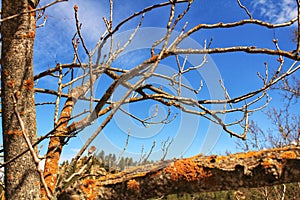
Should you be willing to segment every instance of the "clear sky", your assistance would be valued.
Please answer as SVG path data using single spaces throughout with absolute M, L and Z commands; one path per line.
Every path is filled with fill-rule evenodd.
M 202 118 L 186 114 L 171 107 L 171 116 L 178 116 L 169 125 L 153 125 L 147 128 L 119 111 L 112 121 L 104 130 L 93 144 L 101 151 L 117 153 L 124 148 L 128 130 L 131 135 L 126 155 L 138 158 L 143 147 L 148 152 L 154 140 L 157 142 L 152 158 L 160 158 L 161 142 L 174 137 L 174 141 L 170 147 L 168 157 L 190 156 L 200 153 L 223 153 L 227 150 L 232 152 L 236 151 L 235 144 L 236 140 L 231 138 L 217 126 Z M 68 63 L 72 61 L 73 55 L 71 40 L 76 31 L 73 8 L 76 3 L 79 7 L 79 17 L 82 24 L 82 33 L 90 50 L 94 47 L 100 35 L 104 32 L 105 28 L 102 17 L 109 16 L 108 1 L 92 0 L 69 0 L 46 9 L 45 15 L 49 16 L 45 27 L 38 28 L 35 46 L 35 73 L 54 67 L 56 63 Z M 185 95 L 196 98 L 216 98 L 224 95 L 218 83 L 219 79 L 222 79 L 231 97 L 238 96 L 261 86 L 261 80 L 256 76 L 257 72 L 264 72 L 264 62 L 269 62 L 270 72 L 278 66 L 277 57 L 254 55 L 247 55 L 243 53 L 229 53 L 225 55 L 209 55 L 207 64 L 194 74 L 187 74 L 182 78 L 185 83 L 194 87 L 199 87 L 201 79 L 203 83 L 203 90 L 198 96 L 183 90 Z M 253 25 L 246 25 L 238 28 L 230 29 L 202 30 L 192 35 L 183 45 L 187 47 L 202 48 L 204 40 L 208 41 L 213 38 L 212 47 L 227 47 L 237 45 L 247 45 L 274 49 L 273 38 L 278 38 L 280 49 L 294 50 L 293 31 L 297 26 L 279 29 L 275 31 Z M 150 57 L 149 50 L 153 42 L 163 35 L 169 13 L 169 7 L 158 9 L 146 14 L 141 29 L 133 43 L 125 53 L 113 63 L 114 67 L 129 69 Z M 200 0 L 195 0 L 189 12 L 175 30 L 180 31 L 184 23 L 188 21 L 188 29 L 200 23 L 234 22 L 243 19 L 247 19 L 246 13 L 240 9 L 236 0 Z M 255 19 L 259 19 L 275 23 L 281 23 L 296 17 L 296 0 L 265 0 L 249 1 L 241 0 L 249 10 Z M 115 0 L 114 5 L 114 26 L 126 17 L 143 8 L 152 4 L 162 2 L 150 0 L 127 1 Z M 43 107 L 37 107 L 38 134 L 42 135 L 53 129 L 53 104 Z M 83 131 L 78 137 L 71 140 L 64 151 L 63 159 L 71 158 L 79 149 L 87 138 L 101 123 L 104 118 L 102 117 L 92 126 Z M 154 113 L 156 102 L 140 103 L 123 107 L 140 117 L 145 118 Z M 141 18 L 136 18 L 121 28 L 114 42 L 124 42 Z M 157 72 L 167 75 L 174 75 L 176 68 L 175 63 L 171 61 L 162 62 Z M 57 89 L 57 83 L 55 78 L 44 78 L 37 83 L 37 87 L 45 87 L 49 89 Z M 95 89 L 101 93 L 109 81 L 108 77 L 101 77 Z M 167 90 L 174 92 L 167 82 L 153 78 L 148 81 L 157 85 L 161 85 Z M 37 102 L 53 101 L 54 97 L 47 95 L 36 95 Z M 159 104 L 158 105 L 159 114 L 158 119 L 162 119 L 169 109 Z M 200 62 L 203 56 L 189 56 L 190 65 L 195 65 Z M 271 93 L 273 100 L 270 105 L 276 106 L 280 104 L 280 99 L 277 94 Z M 79 103 L 75 109 L 75 113 L 87 106 L 87 103 Z M 266 119 L 264 115 L 258 113 L 252 116 L 258 121 Z M 112 98 L 118 99 L 124 91 L 121 87 Z M 86 61 L 83 51 L 79 49 L 82 59 Z M 183 6 L 178 6 L 177 14 L 182 10 Z M 41 0 L 41 5 L 51 1 Z M 44 142 L 43 149 L 45 150 L 48 142 Z M 290 62 L 286 60 L 286 69 Z M 236 116 L 225 116 L 229 119 Z M 264 123 L 264 129 L 269 127 Z

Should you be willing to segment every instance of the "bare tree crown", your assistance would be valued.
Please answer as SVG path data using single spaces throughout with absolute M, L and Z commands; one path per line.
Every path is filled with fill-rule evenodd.
M 97 149 L 94 142 L 117 114 L 121 113 L 145 127 L 161 124 L 169 124 L 176 120 L 178 113 L 199 116 L 218 126 L 232 137 L 245 140 L 249 131 L 251 115 L 266 107 L 272 101 L 268 91 L 283 82 L 282 90 L 298 90 L 289 86 L 288 77 L 299 72 L 300 33 L 300 2 L 297 0 L 297 16 L 284 21 L 275 23 L 257 18 L 242 0 L 231 1 L 245 17 L 228 22 L 205 23 L 205 20 L 189 17 L 190 12 L 200 6 L 199 2 L 191 0 L 172 0 L 152 4 L 129 14 L 123 19 L 117 18 L 118 13 L 114 11 L 117 6 L 113 0 L 109 0 L 107 12 L 107 16 L 102 16 L 104 30 L 92 45 L 84 31 L 83 17 L 80 12 L 81 6 L 73 5 L 74 22 L 75 32 L 70 40 L 72 47 L 69 62 L 56 62 L 55 66 L 41 67 L 43 70 L 33 76 L 33 44 L 37 27 L 47 27 L 47 19 L 56 17 L 46 15 L 49 7 L 67 0 L 56 0 L 44 5 L 38 0 L 23 1 L 18 3 L 18 12 L 14 11 L 10 2 L 6 0 L 2 5 L 1 21 L 2 49 L 1 78 L 2 84 L 3 130 L 5 161 L 1 166 L 9 167 L 14 165 L 22 155 L 32 158 L 31 166 L 36 166 L 43 198 L 51 199 L 66 189 L 71 184 L 81 179 Z M 213 167 L 227 172 L 236 169 L 238 164 L 230 165 L 228 169 L 221 164 L 222 157 L 213 157 L 205 158 L 201 156 L 189 159 L 164 161 L 170 148 L 176 142 L 168 136 L 161 144 L 162 159 L 159 163 L 136 168 L 120 174 L 103 176 L 98 179 L 99 188 L 108 188 L 114 198 L 120 189 L 118 184 L 124 183 L 129 192 L 124 194 L 132 197 L 132 189 L 140 190 L 140 195 L 148 198 L 152 195 L 140 189 L 144 186 L 143 177 L 151 181 L 157 179 L 156 175 L 149 179 L 148 175 L 157 172 L 168 175 L 163 180 L 171 184 L 180 179 L 183 183 L 213 178 Z M 224 55 L 229 53 L 248 55 L 262 55 L 272 59 L 271 63 L 266 61 L 260 64 L 264 69 L 257 73 L 258 84 L 248 90 L 242 89 L 240 94 L 233 95 L 225 82 L 214 72 L 214 83 L 222 97 L 209 96 L 208 83 L 199 76 L 200 70 L 210 70 L 211 57 L 217 54 Z M 250 28 L 252 27 L 260 28 L 274 33 L 270 40 L 257 46 L 251 44 L 226 46 L 214 41 L 213 36 L 203 40 L 199 46 L 185 44 L 192 44 L 191 37 L 206 31 L 231 31 L 241 28 Z M 75 170 L 70 176 L 64 177 L 59 174 L 59 164 L 63 149 L 87 129 L 96 124 L 97 128 L 91 133 L 73 159 L 71 164 Z M 239 164 L 244 167 L 243 176 L 250 177 L 258 165 L 271 174 L 274 179 L 279 179 L 282 173 L 280 166 L 274 159 L 267 163 L 269 152 L 265 151 L 254 155 L 264 159 L 251 163 L 246 155 L 245 162 Z M 35 122 L 35 108 L 39 106 L 52 106 L 53 119 L 49 118 L 48 125 L 54 128 L 37 139 L 35 126 L 31 128 L 29 121 Z M 291 49 L 282 48 L 282 43 L 276 36 L 276 32 L 288 27 L 297 27 L 295 34 L 295 47 Z M 149 46 L 136 46 L 139 51 L 130 51 L 136 39 L 143 30 L 148 30 L 149 35 L 143 34 L 145 41 L 155 35 L 159 35 Z M 283 152 L 286 151 L 294 158 L 299 158 L 297 147 L 276 150 L 273 157 L 281 160 L 290 158 Z M 149 116 L 125 108 L 129 105 L 141 105 L 157 104 Z M 160 35 L 158 29 L 146 29 L 147 20 L 159 20 L 159 24 L 166 21 Z M 7 157 L 11 144 L 15 150 L 16 146 L 12 139 L 12 134 L 19 138 L 19 143 L 27 148 L 12 153 Z M 35 147 L 45 140 L 49 142 L 46 155 L 40 158 Z M 148 153 L 142 152 L 140 163 L 145 163 L 157 144 L 154 142 Z M 126 149 L 133 134 L 129 126 L 122 155 Z M 21 98 L 29 95 L 29 90 L 32 98 L 30 105 Z M 79 160 L 87 151 L 88 155 L 77 170 Z M 166 63 L 171 64 L 172 74 L 165 73 Z M 14 27 L 12 23 L 20 19 L 24 26 Z M 162 105 L 167 109 L 162 117 L 159 109 Z M 33 92 L 37 98 L 48 96 L 40 101 L 34 102 Z M 39 168 L 41 160 L 45 160 L 44 171 Z M 9 199 L 13 193 L 8 187 L 6 194 Z M 51 79 L 55 82 L 54 86 L 43 82 Z M 85 105 L 84 109 L 74 111 L 81 103 Z M 152 15 L 152 11 L 157 13 L 162 9 L 161 16 Z M 16 63 L 22 63 L 22 70 L 18 70 Z M 14 53 L 23 50 L 17 59 Z M 199 168 L 202 158 L 206 164 Z M 191 57 L 196 57 L 196 64 L 191 61 Z M 287 166 L 293 166 L 294 162 L 287 162 Z M 135 63 L 133 53 L 139 58 Z M 31 110 L 33 114 L 26 114 L 27 110 Z M 126 66 L 126 58 L 131 65 Z M 8 44 L 20 44 L 15 47 Z M 243 154 L 231 158 L 243 157 Z M 122 31 L 130 26 L 129 31 Z M 294 176 L 298 171 L 291 171 Z M 194 171 L 199 174 L 194 178 Z M 11 33 L 5 30 L 18 31 Z M 204 188 L 196 188 L 197 192 Z M 23 49 L 27 44 L 28 50 Z M 10 179 L 6 176 L 7 184 Z M 116 188 L 109 188 L 115 184 Z M 87 185 L 96 182 L 90 181 Z M 12 131 L 9 127 L 15 127 Z M 230 162 L 224 158 L 224 162 Z M 287 179 L 280 182 L 291 180 Z

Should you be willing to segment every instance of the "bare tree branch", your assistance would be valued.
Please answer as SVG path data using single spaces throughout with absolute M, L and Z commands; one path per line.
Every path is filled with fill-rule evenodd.
M 244 10 L 245 10 L 246 13 L 249 17 L 251 21 L 253 18 L 248 9 L 242 4 L 240 0 L 237 0 L 238 3 L 240 7 Z
M 56 0 L 54 1 L 49 3 L 39 8 L 35 8 L 24 12 L 21 12 L 17 14 L 4 18 L 0 19 L 0 23 L 1 23 L 8 20 L 12 19 L 24 14 L 38 11 L 43 10 L 44 10 L 49 7 L 54 5 L 55 4 L 62 2 L 69 1 L 67 0 Z

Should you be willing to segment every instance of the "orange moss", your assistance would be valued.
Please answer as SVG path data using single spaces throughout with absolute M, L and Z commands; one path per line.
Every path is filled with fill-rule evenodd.
M 220 156 L 212 155 L 210 156 L 209 157 L 209 162 L 212 163 L 223 161 L 227 158 L 224 156 Z
M 109 106 L 99 112 L 98 115 L 99 116 L 101 116 L 105 114 L 112 109 L 112 106 Z
M 58 171 L 58 165 L 57 163 L 59 162 L 60 154 L 62 150 L 62 147 L 60 143 L 60 138 L 56 137 L 51 137 L 50 140 L 50 142 L 48 146 L 48 151 L 46 157 L 45 165 L 44 170 L 44 175 L 45 181 L 47 185 L 49 190 L 52 192 L 54 191 L 57 180 L 57 176 L 56 175 Z M 42 187 L 41 189 L 41 193 L 43 197 L 46 197 L 46 193 L 45 188 Z M 55 149 L 55 151 L 52 150 Z
M 11 135 L 16 135 L 21 136 L 22 135 L 22 131 L 16 130 L 9 130 L 5 133 Z
M 265 169 L 270 168 L 274 165 L 274 163 L 272 159 L 266 159 L 262 161 L 261 164 Z
M 157 60 L 158 56 L 157 55 L 153 55 L 150 59 L 150 62 L 155 62 Z
M 48 147 L 48 151 L 46 157 L 45 165 L 44 170 L 45 168 L 44 174 L 45 180 L 50 190 L 52 193 L 57 182 L 57 178 L 56 174 L 58 174 L 58 171 L 59 161 L 64 143 L 64 138 L 68 132 L 67 127 L 71 116 L 72 110 L 77 99 L 80 94 L 79 92 L 78 94 L 74 96 L 74 98 L 69 97 L 67 100 L 61 113 L 57 124 L 59 125 L 56 129 L 54 136 L 58 136 L 56 137 L 51 137 L 50 140 Z M 41 192 L 42 196 L 46 196 L 45 190 L 42 188 Z
M 261 155 L 262 152 L 261 152 L 249 151 L 251 152 L 239 153 L 234 155 L 234 157 L 238 159 L 242 159 L 254 157 Z
M 249 152 L 248 152 L 244 154 L 240 154 L 242 158 L 243 157 L 253 157 L 258 155 L 258 152 L 251 151 Z
M 127 183 L 127 188 L 132 191 L 139 191 L 140 187 L 139 183 L 135 180 L 133 179 L 134 180 L 129 180 Z
M 36 15 L 36 13 L 34 11 L 30 13 L 30 15 L 35 17 Z M 35 7 L 29 6 L 29 10 L 34 10 L 34 8 Z
M 208 158 L 210 162 L 215 162 L 215 159 L 218 157 L 215 155 L 210 155 Z M 218 156 L 221 157 L 223 156 Z
M 183 159 L 175 161 L 173 166 L 168 166 L 165 170 L 166 173 L 170 174 L 171 179 L 174 180 L 180 180 L 193 181 L 197 181 L 211 176 L 212 175 L 210 171 L 205 171 L 203 167 L 199 166 L 192 158 L 187 158 L 189 159 Z
M 29 80 L 25 80 L 24 79 L 22 88 L 25 89 L 32 90 L 34 87 L 34 83 L 33 79 L 27 79 Z
M 93 179 L 87 179 L 83 181 L 83 186 L 87 188 L 88 187 L 96 185 L 95 184 L 95 180 Z
M 34 38 L 35 36 L 35 31 L 30 31 L 28 35 L 30 39 L 31 38 Z
M 274 154 L 270 154 L 272 155 L 267 156 L 272 159 L 276 159 L 276 155 Z
M 297 158 L 297 156 L 295 152 L 291 151 L 286 151 L 282 153 L 281 152 L 280 157 L 283 159 L 293 159 Z
M 162 171 L 158 170 L 160 171 L 157 171 L 151 174 L 150 176 L 153 177 L 157 177 L 161 175 L 162 173 Z
M 10 82 L 10 80 L 6 82 L 7 86 L 11 88 L 13 88 L 15 85 L 16 81 L 15 80 L 11 80 Z
M 11 175 L 6 175 L 6 180 L 11 181 L 12 181 L 14 177 Z
M 35 31 L 31 31 L 28 33 L 22 33 L 18 35 L 17 34 L 17 38 L 22 39 L 34 38 L 35 36 Z
M 282 163 L 278 163 L 277 166 L 280 170 L 281 169 L 283 168 L 283 164 Z
M 82 183 L 83 183 L 80 187 L 83 192 L 87 198 L 87 199 L 91 200 L 95 200 L 97 196 L 97 194 L 95 190 L 97 187 L 95 183 L 95 180 L 91 179 L 85 179 L 87 180 L 83 180 Z
M 5 76 L 9 76 L 10 74 L 9 70 L 5 69 L 4 68 L 3 73 Z

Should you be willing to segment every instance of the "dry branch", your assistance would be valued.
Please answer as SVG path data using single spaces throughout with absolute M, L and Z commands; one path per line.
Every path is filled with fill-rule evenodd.
M 85 85 L 77 87 L 73 89 L 65 103 L 60 115 L 57 125 L 53 134 L 54 136 L 50 138 L 50 140 L 46 157 L 44 172 L 45 181 L 49 187 L 49 191 L 50 190 L 52 194 L 56 186 L 57 180 L 57 176 L 59 164 L 59 160 L 61 155 L 62 149 L 65 143 L 65 137 L 69 136 L 67 128 L 69 122 L 72 118 L 72 113 L 74 106 L 77 102 L 78 98 L 85 94 L 89 87 L 89 80 Z M 45 190 L 43 187 L 41 191 L 44 198 L 45 198 Z

